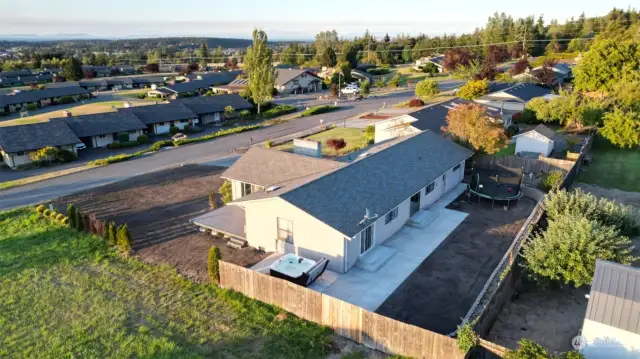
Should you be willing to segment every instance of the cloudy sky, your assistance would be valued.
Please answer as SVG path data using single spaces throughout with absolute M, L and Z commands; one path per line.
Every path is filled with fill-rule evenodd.
M 564 0 L 509 1 L 487 0 L 460 0 L 452 2 L 428 0 L 404 0 L 399 2 L 376 0 L 330 0 L 318 1 L 250 0 L 230 1 L 180 0 L 120 0 L 98 1 L 76 0 L 0 0 L 0 35 L 31 34 L 41 35 L 82 34 L 113 38 L 132 37 L 181 36 L 249 37 L 254 26 L 266 29 L 271 39 L 311 39 L 319 30 L 336 29 L 341 36 L 349 37 L 362 34 L 366 28 L 375 34 L 419 33 L 434 34 L 467 32 L 481 26 L 485 23 L 488 16 L 497 11 L 518 17 L 543 14 L 546 20 L 557 19 L 561 22 L 584 11 L 587 16 L 605 15 L 612 7 L 625 8 L 630 6 L 629 0 L 624 1 Z

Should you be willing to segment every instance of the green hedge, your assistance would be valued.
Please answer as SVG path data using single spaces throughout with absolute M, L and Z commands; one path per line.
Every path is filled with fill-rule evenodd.
M 253 130 L 261 127 L 261 125 L 253 125 L 249 126 L 244 126 L 236 127 L 225 130 L 220 131 L 210 134 L 199 137 L 186 139 L 175 141 L 175 145 L 177 146 L 209 140 L 215 138 L 237 133 L 239 133 Z
M 329 112 L 334 111 L 339 109 L 339 107 L 335 106 L 328 105 L 324 105 L 322 106 L 318 106 L 310 108 L 304 111 L 301 115 L 301 117 L 305 117 Z
M 372 68 L 367 70 L 368 73 L 374 75 L 380 75 L 389 74 L 390 72 L 391 71 L 387 68 Z
M 266 119 L 280 116 L 292 113 L 296 111 L 296 107 L 291 105 L 287 105 L 281 104 L 266 111 L 260 114 L 261 117 Z

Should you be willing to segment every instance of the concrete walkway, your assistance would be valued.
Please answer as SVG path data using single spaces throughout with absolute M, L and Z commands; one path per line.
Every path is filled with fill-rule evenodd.
M 423 229 L 415 228 L 406 225 L 379 247 L 388 247 L 388 252 L 395 251 L 391 258 L 375 272 L 368 271 L 355 267 L 345 274 L 340 274 L 327 270 L 310 288 L 345 301 L 371 311 L 375 311 L 395 290 L 447 237 L 468 215 L 465 213 L 444 208 L 466 190 L 466 185 L 461 184 L 446 194 L 439 200 L 427 209 L 438 214 L 438 219 Z

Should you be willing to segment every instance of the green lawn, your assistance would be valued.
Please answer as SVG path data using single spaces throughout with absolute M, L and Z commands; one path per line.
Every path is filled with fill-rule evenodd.
M 305 138 L 305 139 L 315 141 L 320 141 L 322 145 L 322 154 L 329 157 L 336 156 L 342 156 L 347 154 L 365 148 L 367 145 L 365 135 L 361 129 L 357 128 L 347 128 L 338 127 L 315 134 Z M 344 139 L 346 143 L 346 147 L 342 149 L 336 154 L 331 148 L 326 145 L 326 140 L 331 138 L 340 138 Z M 292 142 L 287 143 L 274 147 L 276 150 L 292 150 L 293 146 Z
M 323 358 L 328 352 L 330 330 L 289 315 L 283 318 L 277 318 L 282 310 L 212 286 L 195 284 L 178 275 L 169 267 L 152 267 L 131 259 L 120 258 L 106 247 L 102 239 L 73 231 L 35 215 L 30 208 L 0 212 L 0 357 L 21 358 L 289 358 Z
M 583 182 L 609 188 L 615 188 L 628 191 L 640 192 L 640 149 L 622 149 L 612 146 L 605 138 L 597 137 L 592 147 L 591 152 L 593 160 L 587 171 L 580 173 L 577 180 Z
M 516 144 L 515 143 L 511 143 L 513 144 L 510 144 L 506 147 L 503 148 L 499 151 L 497 152 L 492 156 L 499 157 L 497 158 L 502 157 L 511 156 L 515 155 L 515 148 Z
M 138 96 L 142 94 L 146 94 L 152 89 L 146 88 L 145 89 L 123 90 L 119 91 L 113 95 L 118 96 L 119 96 L 127 98 L 136 99 L 140 99 Z M 160 99 L 156 98 L 145 97 L 144 100 L 153 101 L 157 101 Z

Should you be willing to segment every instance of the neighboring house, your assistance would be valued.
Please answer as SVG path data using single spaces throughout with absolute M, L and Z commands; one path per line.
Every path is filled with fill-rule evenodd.
M 153 98 L 166 99 L 177 98 L 178 92 L 176 91 L 172 88 L 163 86 L 164 87 L 158 87 L 147 92 L 147 97 Z
M 248 88 L 249 84 L 249 78 L 237 78 L 226 85 L 212 86 L 212 90 L 216 92 L 225 92 L 229 94 L 238 94 L 242 92 Z
M 320 91 L 322 87 L 322 83 L 321 79 L 307 70 L 293 69 L 275 69 L 276 76 L 275 85 L 276 90 L 280 93 L 290 93 L 311 92 Z
M 120 141 L 120 137 L 125 137 L 127 141 L 133 141 L 137 140 L 138 136 L 142 135 L 147 126 L 132 113 L 120 112 L 108 112 L 102 113 L 52 119 L 51 121 L 63 121 L 73 132 L 87 147 L 94 148 L 104 147 L 116 141 Z
M 251 109 L 252 105 L 242 97 L 236 94 L 226 94 L 228 95 L 205 96 L 182 98 L 174 101 L 180 103 L 194 112 L 198 117 L 199 122 L 203 124 L 218 122 L 223 121 L 225 114 L 225 107 L 229 106 L 233 107 L 234 111 L 233 117 L 236 117 L 240 111 Z
M 413 68 L 417 70 L 422 70 L 423 67 L 428 63 L 432 63 L 438 68 L 438 72 L 440 73 L 444 72 L 444 60 L 445 56 L 443 55 L 436 55 L 438 56 L 430 57 L 423 57 L 415 61 Z
M 464 162 L 474 153 L 430 131 L 425 132 L 397 140 L 395 144 L 382 147 L 377 151 L 348 164 L 270 150 L 252 148 L 221 176 L 235 180 L 234 193 L 236 200 L 217 210 L 210 212 L 192 220 L 197 226 L 244 240 L 251 246 L 267 251 L 296 254 L 314 260 L 329 259 L 329 269 L 343 274 L 353 267 L 361 256 L 374 247 L 383 243 L 404 225 L 409 218 L 434 202 L 462 181 L 464 169 Z
M 108 84 L 106 79 L 99 79 L 95 80 L 85 80 L 79 81 L 79 86 L 93 92 L 94 91 L 105 91 L 109 89 Z
M 0 78 L 13 78 L 21 76 L 28 76 L 32 75 L 32 74 L 31 70 L 27 69 L 22 69 L 24 70 L 4 71 L 0 72 Z
M 522 111 L 530 100 L 537 97 L 543 97 L 550 94 L 552 90 L 529 83 L 520 83 L 501 90 L 495 91 L 474 100 L 475 102 L 507 111 Z
M 164 86 L 165 82 L 164 78 L 159 76 L 141 76 L 133 78 L 133 88 L 151 88 L 159 86 Z
M 183 130 L 187 124 L 196 124 L 199 122 L 197 114 L 182 104 L 174 102 L 174 103 L 124 108 L 116 110 L 119 112 L 132 113 L 147 126 L 147 132 L 158 134 L 169 133 L 171 125 Z
M 0 77 L 0 87 L 7 87 L 20 86 L 22 85 L 22 81 L 17 77 Z
M 58 121 L 50 121 L 23 125 L 0 127 L 0 153 L 5 164 L 12 168 L 32 163 L 30 153 L 49 146 L 58 148 L 76 153 L 75 145 L 82 142 L 65 123 Z
M 83 65 L 81 69 L 85 72 L 90 71 L 94 72 L 96 78 L 97 77 L 108 77 L 113 75 L 117 70 L 116 68 L 112 68 L 108 66 L 101 66 Z
M 569 64 L 565 63 L 557 63 L 551 68 L 555 75 L 554 84 L 562 84 L 572 77 L 573 77 L 572 68 Z M 538 82 L 537 78 L 543 67 L 539 66 L 532 69 L 527 69 L 524 73 L 513 76 L 513 78 L 519 81 Z
M 540 124 L 532 130 L 513 136 L 511 140 L 516 141 L 515 153 L 518 155 L 524 155 L 533 153 L 540 154 L 545 157 L 548 157 L 553 151 L 560 152 L 567 148 L 567 141 L 563 136 L 558 134 L 544 125 Z
M 107 86 L 108 89 L 111 90 L 118 89 L 116 90 L 131 89 L 133 88 L 133 78 L 127 77 L 123 78 L 116 78 L 108 79 L 106 80 Z
M 27 91 L 23 91 L 11 94 L 0 96 L 0 112 L 17 112 L 25 110 L 30 105 L 40 107 L 58 103 L 63 98 L 71 98 L 76 101 L 86 98 L 91 98 L 91 93 L 87 90 L 83 88 L 75 86 L 71 86 L 69 87 L 61 87 L 47 88 L 39 90 Z
M 635 359 L 640 357 L 640 269 L 603 260 L 597 260 L 586 312 L 582 328 L 581 335 L 584 340 L 584 347 L 580 350 L 586 359 Z

